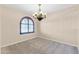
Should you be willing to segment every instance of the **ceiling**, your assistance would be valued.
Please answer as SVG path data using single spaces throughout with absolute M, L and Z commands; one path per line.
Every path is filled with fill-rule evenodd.
M 42 4 L 42 6 L 41 7 L 43 12 L 48 13 L 49 13 L 61 10 L 75 6 L 74 4 Z M 38 5 L 36 4 L 5 4 L 4 6 L 16 9 L 26 12 L 33 13 L 37 11 L 38 11 Z

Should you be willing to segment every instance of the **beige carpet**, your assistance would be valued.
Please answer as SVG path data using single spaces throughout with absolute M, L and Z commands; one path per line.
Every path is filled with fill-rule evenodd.
M 1 48 L 1 53 L 4 54 L 78 54 L 78 49 L 76 47 L 67 45 L 65 44 L 60 43 L 53 41 L 40 38 L 37 38 L 29 40 L 13 45 L 7 47 Z

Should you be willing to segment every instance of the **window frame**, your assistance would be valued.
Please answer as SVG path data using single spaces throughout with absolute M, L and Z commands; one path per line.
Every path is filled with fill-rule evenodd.
M 20 21 L 20 34 L 25 34 L 34 33 L 35 31 L 35 27 L 33 19 L 31 17 L 25 16 L 26 17 L 22 17 L 22 19 Z M 22 26 L 21 28 L 22 22 L 24 19 L 27 19 L 28 23 L 28 32 L 22 32 L 21 30 Z M 31 32 L 29 32 L 29 27 L 30 23 L 29 25 L 29 20 L 31 20 L 33 24 L 33 31 Z

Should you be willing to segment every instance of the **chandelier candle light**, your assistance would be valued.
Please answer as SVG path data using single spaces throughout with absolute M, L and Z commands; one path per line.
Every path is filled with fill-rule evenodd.
M 34 18 L 39 20 L 40 21 L 45 18 L 46 18 L 46 14 L 42 12 L 41 8 L 41 4 L 38 4 L 39 9 L 37 13 L 36 11 L 33 15 Z

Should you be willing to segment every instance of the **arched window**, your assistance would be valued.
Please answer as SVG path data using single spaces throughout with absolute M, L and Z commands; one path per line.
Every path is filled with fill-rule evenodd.
M 20 34 L 22 34 L 33 33 L 34 31 L 34 21 L 29 17 L 23 17 L 20 22 Z

